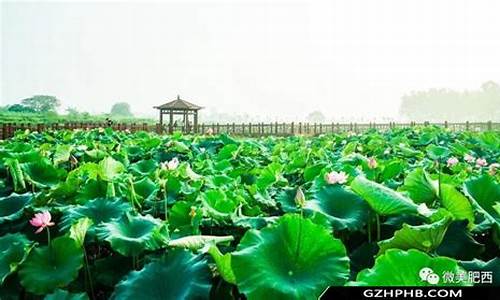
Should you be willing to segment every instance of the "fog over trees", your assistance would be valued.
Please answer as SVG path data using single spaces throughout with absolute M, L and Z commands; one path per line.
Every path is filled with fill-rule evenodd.
M 466 120 L 473 121 L 484 121 L 488 120 L 495 121 L 500 121 L 500 85 L 494 81 L 489 81 L 482 84 L 480 88 L 476 90 L 468 90 L 460 91 L 449 89 L 440 89 L 434 88 L 422 91 L 415 91 L 403 96 L 400 111 L 401 116 L 409 120 L 421 122 L 427 121 L 434 122 L 440 122 L 444 120 L 451 121 L 462 121 Z

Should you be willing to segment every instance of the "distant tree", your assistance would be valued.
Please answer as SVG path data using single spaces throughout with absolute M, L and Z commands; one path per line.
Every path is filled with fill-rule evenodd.
M 130 105 L 128 103 L 124 102 L 118 102 L 113 105 L 111 109 L 111 115 L 116 116 L 129 117 L 133 117 L 133 115 L 130 109 Z
M 322 112 L 318 111 L 314 111 L 310 113 L 309 113 L 306 118 L 307 121 L 313 123 L 321 123 L 325 122 L 326 119 Z
M 400 114 L 410 120 L 419 122 L 428 121 L 433 122 L 454 121 L 458 122 L 469 121 L 485 121 L 489 120 L 496 121 L 500 120 L 500 86 L 494 82 L 490 81 L 481 85 L 481 89 L 462 92 L 448 89 L 431 89 L 424 91 L 415 91 L 402 97 L 402 102 L 400 108 Z
M 42 113 L 45 112 L 55 112 L 57 107 L 60 106 L 60 102 L 57 98 L 53 96 L 43 95 L 35 95 L 35 96 L 21 100 L 21 104 L 29 108 L 33 109 L 34 112 Z
M 9 106 L 7 109 L 7 111 L 12 112 L 34 112 L 34 110 L 32 108 L 25 106 L 21 104 L 16 104 Z
M 68 116 L 75 117 L 79 116 L 80 114 L 80 113 L 76 108 L 72 107 L 68 107 L 67 109 L 66 107 L 66 111 L 68 115 Z

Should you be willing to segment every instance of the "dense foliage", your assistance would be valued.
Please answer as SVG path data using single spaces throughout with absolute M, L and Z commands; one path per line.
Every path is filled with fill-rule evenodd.
M 105 123 L 107 118 L 111 118 L 114 122 L 125 123 L 135 123 L 140 124 L 142 123 L 155 124 L 156 120 L 151 118 L 129 117 L 119 116 L 107 114 L 91 114 L 87 112 L 79 112 L 73 109 L 68 109 L 66 114 L 58 114 L 54 112 L 46 112 L 40 113 L 28 110 L 26 110 L 18 104 L 6 107 L 0 107 L 0 124 L 7 123 L 22 123 L 41 124 L 78 122 L 95 123 L 101 122 Z
M 164 136 L 143 132 L 133 134 L 106 129 L 86 131 L 20 132 L 12 139 L 0 142 L 0 293 L 3 299 L 16 299 L 21 295 L 30 299 L 203 299 L 317 299 L 328 286 L 359 285 L 473 285 L 471 281 L 422 280 L 422 268 L 430 268 L 438 275 L 476 270 L 491 271 L 495 285 L 500 278 L 500 190 L 498 164 L 500 157 L 500 136 L 498 132 L 454 133 L 431 127 L 384 132 L 352 133 L 312 137 L 243 139 L 226 136 Z

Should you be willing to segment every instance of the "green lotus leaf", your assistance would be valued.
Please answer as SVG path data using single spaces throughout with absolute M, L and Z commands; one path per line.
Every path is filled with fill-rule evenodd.
M 77 193 L 76 200 L 77 203 L 85 203 L 90 200 L 97 198 L 102 198 L 106 197 L 108 184 L 107 182 L 100 180 L 88 180 L 85 184 L 81 186 Z
M 297 188 L 285 188 L 278 192 L 278 193 L 276 197 L 276 201 L 283 212 L 290 213 L 294 212 L 298 212 L 298 209 L 297 205 L 295 201 L 295 197 L 297 193 Z
M 159 247 L 157 238 L 162 238 L 156 234 L 163 234 L 166 226 L 158 219 L 153 218 L 150 215 L 142 216 L 143 215 L 133 216 L 127 213 L 125 214 L 119 219 L 102 224 L 98 231 L 98 236 L 103 239 L 109 242 L 112 248 L 119 253 L 125 256 L 135 256 L 141 253 L 145 250 L 155 250 Z
M 147 177 L 144 177 L 144 178 L 138 181 L 134 182 L 134 189 L 135 195 L 140 197 L 143 200 L 148 200 L 153 198 L 156 197 L 156 194 L 159 190 L 159 185 Z
M 130 145 L 130 146 L 125 147 L 125 151 L 130 159 L 133 161 L 134 161 L 143 157 L 144 155 L 144 149 L 138 146 L 134 145 Z
M 242 216 L 244 217 L 233 216 L 231 219 L 233 223 L 233 225 L 237 227 L 241 227 L 249 229 L 251 228 L 256 229 L 260 229 L 270 224 L 274 224 L 279 217 L 278 216 L 264 217 L 256 216 L 258 217 L 252 217 Z M 324 222 L 327 223 L 329 227 L 329 225 L 328 221 Z M 312 216 L 308 216 L 309 219 Z
M 455 274 L 463 270 L 454 259 L 443 257 L 432 257 L 421 251 L 414 249 L 406 251 L 398 249 L 388 249 L 385 253 L 377 258 L 372 269 L 365 269 L 358 273 L 356 281 L 350 283 L 350 285 L 367 286 L 442 286 L 471 285 L 466 282 L 450 283 L 445 283 L 443 277 L 446 272 L 450 272 Z M 439 277 L 437 284 L 432 284 L 425 280 L 425 276 L 421 272 L 423 268 L 428 268 Z M 423 275 L 423 279 L 419 276 Z
M 50 293 L 57 288 L 66 286 L 76 278 L 78 274 L 78 270 L 83 266 L 83 253 L 82 248 L 78 246 L 77 242 L 69 237 L 63 236 L 52 240 L 50 247 L 46 246 L 33 249 L 25 261 L 20 267 L 18 271 L 21 283 L 28 291 L 38 295 Z
M 479 134 L 478 137 L 479 142 L 486 148 L 487 148 L 493 151 L 498 151 L 499 148 L 500 150 L 500 138 L 497 131 L 487 131 Z
M 80 219 L 75 223 L 71 226 L 69 234 L 70 237 L 75 240 L 80 247 L 83 247 L 86 235 L 88 230 L 92 224 L 92 220 L 86 217 Z
M 216 245 L 211 245 L 207 252 L 211 255 L 217 267 L 217 270 L 222 278 L 227 282 L 236 285 L 236 279 L 233 271 L 231 265 L 231 253 L 227 253 L 223 255 L 217 247 Z
M 44 300 L 88 300 L 89 298 L 86 293 L 70 293 L 67 291 L 59 289 L 57 289 L 51 294 L 45 296 Z
M 21 165 L 17 159 L 13 158 L 8 158 L 4 160 L 4 165 L 7 170 L 8 170 L 12 180 L 14 188 L 14 191 L 22 191 L 26 189 L 26 184 L 23 171 L 21 167 Z
M 450 154 L 450 152 L 448 148 L 442 146 L 430 145 L 426 148 L 427 152 L 427 153 L 431 159 L 436 160 L 441 160 L 449 156 Z
M 260 230 L 250 230 L 245 233 L 238 246 L 237 251 L 231 254 L 231 266 L 234 273 L 239 290 L 246 295 L 248 299 L 316 299 L 329 286 L 344 285 L 349 275 L 349 260 L 346 254 L 346 249 L 340 240 L 333 238 L 330 232 L 325 228 L 299 216 L 290 214 L 281 217 L 277 224 Z
M 460 220 L 465 219 L 469 221 L 469 225 L 471 228 L 474 224 L 474 214 L 472 206 L 468 199 L 461 193 L 455 189 L 452 185 L 448 184 L 441 184 L 441 194 L 440 200 L 443 207 L 452 214 L 455 219 Z
M 406 250 L 414 248 L 426 252 L 430 252 L 435 250 L 442 242 L 448 226 L 451 222 L 451 218 L 445 218 L 434 223 L 415 226 L 404 224 L 402 228 L 394 233 L 394 236 L 390 239 L 382 241 L 378 243 L 380 249 L 377 255 L 383 254 L 387 249 L 396 248 L 403 250 Z
M 192 180 L 198 180 L 202 178 L 203 176 L 193 171 L 191 167 L 188 163 L 183 163 L 179 166 L 178 171 L 179 169 L 179 175 L 183 178 L 189 179 Z
M 282 179 L 281 174 L 283 170 L 283 166 L 281 164 L 275 163 L 271 163 L 260 171 L 259 177 L 257 179 L 256 184 L 259 189 L 264 190 L 278 181 Z
M 151 174 L 158 168 L 158 163 L 154 160 L 151 159 L 147 160 L 142 160 L 136 163 L 130 165 L 129 168 L 131 171 L 137 175 L 144 176 Z
M 482 261 L 478 259 L 474 259 L 470 261 L 464 261 L 460 262 L 461 266 L 468 271 L 477 272 L 477 271 L 482 272 L 490 272 L 492 281 L 489 283 L 478 284 L 476 285 L 492 286 L 490 285 L 496 286 L 500 286 L 500 257 L 496 257 L 487 262 Z
M 107 152 L 99 149 L 93 149 L 91 150 L 85 151 L 85 154 L 93 161 L 98 161 L 106 157 L 107 156 Z
M 227 218 L 236 211 L 237 205 L 236 199 L 229 199 L 225 192 L 221 190 L 208 190 L 201 194 L 202 202 L 206 210 L 208 215 L 215 218 Z
M 171 151 L 181 153 L 190 153 L 190 148 L 185 144 L 181 142 L 177 141 L 170 141 L 168 145 L 168 150 Z
M 171 251 L 159 260 L 147 264 L 142 270 L 129 273 L 116 287 L 111 299 L 156 299 L 160 300 L 169 299 L 208 299 L 211 285 L 211 274 L 206 260 L 200 255 L 195 255 L 185 250 L 178 249 Z
M 99 174 L 102 179 L 106 181 L 111 181 L 115 178 L 114 177 L 121 173 L 125 171 L 125 166 L 124 168 L 123 164 L 108 156 L 100 161 L 99 164 Z
M 51 187 L 57 185 L 61 180 L 66 172 L 62 169 L 56 169 L 53 165 L 44 160 L 39 161 L 22 164 L 22 169 L 24 173 L 26 180 L 39 187 Z
M 382 177 L 384 181 L 386 181 L 392 179 L 397 176 L 402 172 L 404 171 L 404 166 L 399 159 L 397 159 L 389 162 L 383 165 Z
M 200 235 L 193 235 L 171 240 L 168 242 L 168 246 L 171 247 L 188 248 L 186 249 L 196 250 L 201 248 L 208 244 L 215 244 L 223 242 L 229 242 L 234 240 L 234 236 L 222 236 Z
M 401 194 L 389 188 L 375 182 L 369 180 L 361 176 L 357 176 L 351 183 L 351 188 L 359 195 L 380 215 L 389 215 L 407 213 L 417 213 L 417 205 L 409 199 L 405 197 Z
M 100 168 L 99 164 L 91 162 L 82 163 L 79 167 L 72 171 L 72 173 L 76 173 L 89 179 L 96 180 L 98 179 L 101 168 Z
M 232 158 L 237 151 L 239 147 L 235 144 L 228 144 L 230 145 L 226 145 L 220 149 L 216 159 L 220 161 L 225 159 Z
M 90 219 L 94 225 L 100 225 L 100 224 L 112 221 L 121 217 L 125 212 L 130 211 L 131 207 L 128 202 L 124 202 L 118 198 L 112 198 L 108 199 L 104 198 L 98 198 L 86 202 L 85 205 L 79 205 L 71 207 L 64 211 L 61 223 L 61 229 L 66 230 L 77 220 L 85 217 Z
M 419 203 L 423 203 L 430 204 L 437 199 L 437 194 L 432 184 L 429 182 L 428 177 L 424 170 L 421 168 L 416 168 L 407 175 L 404 180 L 404 184 L 400 190 L 408 192 L 409 196 L 414 202 Z
M 4 149 L 0 149 L 0 159 L 7 158 L 12 158 L 17 160 L 22 163 L 29 162 L 33 162 L 41 159 L 42 157 L 40 153 L 30 144 L 23 141 L 24 142 L 13 142 L 9 145 L 8 143 Z
M 306 182 L 313 181 L 315 177 L 319 175 L 326 165 L 327 164 L 321 163 L 315 163 L 317 164 L 310 165 L 305 168 L 304 169 L 304 173 L 303 175 Z
M 462 260 L 470 260 L 484 252 L 485 246 L 475 241 L 467 227 L 468 221 L 466 220 L 456 220 L 449 225 L 441 244 L 436 250 L 437 255 L 450 257 Z
M 324 214 L 331 223 L 334 229 L 339 230 L 347 229 L 352 230 L 360 230 L 367 221 L 370 209 L 368 204 L 356 194 L 345 189 L 340 185 L 326 185 L 314 194 L 314 200 L 307 201 L 306 208 L 314 210 Z
M 61 163 L 67 162 L 69 159 L 74 146 L 67 144 L 62 144 L 56 146 L 53 157 L 53 162 L 56 166 Z
M 24 209 L 33 199 L 33 194 L 28 193 L 22 194 L 18 194 L 14 193 L 5 197 L 0 197 L 0 224 L 5 222 L 12 221 L 19 219 L 23 215 Z
M 13 234 L 7 234 L 0 237 L 0 285 L 4 283 L 5 278 L 10 274 L 16 271 L 18 267 L 26 258 L 30 251 L 32 247 L 32 242 L 27 239 L 26 236 L 20 233 Z
M 484 213 L 489 220 L 496 223 L 500 227 L 500 214 L 496 208 L 496 207 L 500 201 L 500 184 L 496 182 L 495 178 L 487 174 L 485 174 L 480 177 L 471 179 L 466 182 L 464 187 L 465 191 L 472 200 L 474 204 L 480 211 Z
M 169 223 L 169 227 L 172 231 L 174 230 L 178 230 L 181 232 L 186 232 L 186 234 L 196 234 L 201 220 L 203 215 L 201 208 L 196 207 L 189 203 L 184 201 L 180 201 L 175 203 L 169 211 L 169 217 L 168 219 Z M 191 214 L 194 213 L 194 216 Z

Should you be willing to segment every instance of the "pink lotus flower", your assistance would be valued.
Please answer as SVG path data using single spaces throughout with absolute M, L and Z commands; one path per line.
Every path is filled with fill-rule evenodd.
M 325 181 L 329 184 L 342 184 L 346 183 L 348 177 L 346 173 L 342 171 L 340 172 L 333 171 L 331 172 L 326 174 L 325 177 Z
M 482 167 L 487 166 L 487 162 L 486 160 L 482 158 L 478 158 L 476 161 L 476 166 L 478 167 Z
M 213 129 L 212 128 L 208 128 L 206 131 L 206 135 L 212 135 L 213 133 Z
M 464 157 L 464 160 L 469 163 L 471 163 L 475 161 L 475 158 L 472 156 L 468 154 L 467 153 Z
M 370 157 L 368 160 L 368 166 L 370 169 L 374 169 L 378 167 L 378 164 L 374 157 Z
M 173 170 L 177 168 L 179 164 L 179 160 L 176 158 L 178 157 L 174 157 L 173 159 L 168 162 L 166 166 L 167 166 L 167 169 L 172 170 Z
M 33 218 L 29 221 L 31 225 L 39 228 L 34 232 L 37 234 L 43 231 L 44 228 L 47 227 L 53 226 L 56 224 L 53 222 L 51 222 L 51 215 L 49 211 L 44 211 L 41 213 L 36 213 Z
M 455 157 L 451 157 L 449 158 L 448 158 L 447 162 L 447 166 L 450 168 L 454 166 L 459 162 L 457 158 Z

